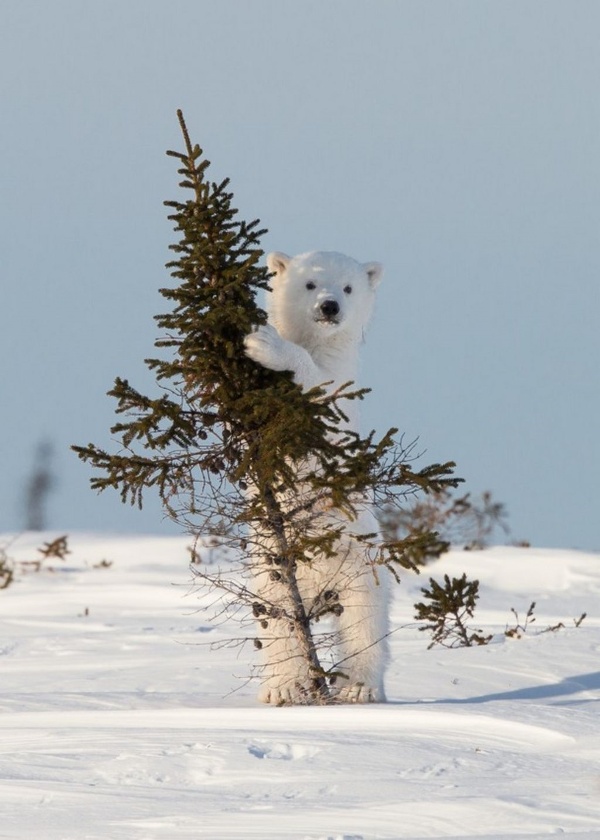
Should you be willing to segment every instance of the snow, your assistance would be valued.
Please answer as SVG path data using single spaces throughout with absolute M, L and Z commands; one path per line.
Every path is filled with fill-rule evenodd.
M 70 555 L 21 574 L 0 596 L 0 837 L 4 840 L 176 840 L 180 838 L 296 838 L 300 840 L 368 840 L 375 838 L 545 838 L 551 835 L 600 839 L 600 669 L 600 555 L 566 551 L 500 547 L 478 552 L 453 551 L 418 576 L 406 575 L 394 591 L 392 661 L 387 680 L 388 704 L 371 706 L 269 708 L 255 702 L 256 683 L 249 680 L 257 661 L 252 645 L 235 645 L 241 629 L 232 621 L 208 622 L 208 599 L 192 585 L 187 538 L 145 538 L 79 534 L 69 536 Z M 429 576 L 462 575 L 481 580 L 481 597 L 473 625 L 497 635 L 486 647 L 426 650 L 430 638 L 415 625 L 411 610 Z M 17 560 L 34 560 L 39 544 L 59 535 L 22 535 L 5 550 Z M 519 640 L 503 636 L 504 628 L 515 623 L 512 606 L 523 620 L 531 601 L 536 601 L 536 621 Z M 539 632 L 560 620 L 566 627 L 555 632 Z M 578 628 L 573 621 L 585 611 L 589 614 Z

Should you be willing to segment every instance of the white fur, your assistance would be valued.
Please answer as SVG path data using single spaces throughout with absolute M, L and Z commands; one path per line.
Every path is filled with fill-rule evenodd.
M 327 388 L 331 390 L 358 378 L 359 347 L 371 314 L 382 267 L 377 263 L 363 264 L 336 252 L 311 252 L 291 258 L 281 253 L 270 254 L 266 263 L 273 274 L 269 299 L 269 323 L 246 337 L 246 352 L 252 359 L 270 369 L 292 371 L 295 382 L 305 390 L 330 382 Z M 336 557 L 300 564 L 297 575 L 303 599 L 308 607 L 324 591 L 335 591 L 344 610 L 336 620 L 339 642 L 338 670 L 348 676 L 338 680 L 340 700 L 351 702 L 384 701 L 383 677 L 388 655 L 386 636 L 388 628 L 388 589 L 385 569 L 376 579 L 365 555 L 365 548 L 352 535 L 377 532 L 377 524 L 369 504 L 364 503 L 356 520 L 350 520 L 341 510 L 332 510 L 319 517 L 319 528 L 344 526 L 344 534 L 338 544 Z M 284 620 L 269 618 L 267 630 L 262 632 L 267 672 L 258 698 L 267 703 L 301 702 L 303 690 L 309 680 L 306 666 Z M 257 558 L 256 581 L 258 593 L 266 602 L 286 608 L 284 588 L 271 580 L 272 565 L 268 567 Z M 357 399 L 343 405 L 351 428 L 358 432 Z

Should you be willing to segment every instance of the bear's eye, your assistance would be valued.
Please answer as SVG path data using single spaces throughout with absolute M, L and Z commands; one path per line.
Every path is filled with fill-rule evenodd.
M 347 285 L 343 290 L 345 294 L 351 294 L 352 292 L 352 287 L 349 285 Z
M 312 281 L 308 281 L 306 284 L 306 289 L 309 290 L 313 290 L 316 288 L 316 284 Z

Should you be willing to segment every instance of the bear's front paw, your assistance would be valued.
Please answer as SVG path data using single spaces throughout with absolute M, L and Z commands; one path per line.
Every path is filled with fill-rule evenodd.
M 290 369 L 286 359 L 286 343 L 272 325 L 261 325 L 253 332 L 245 337 L 245 350 L 247 356 L 268 369 L 279 371 Z

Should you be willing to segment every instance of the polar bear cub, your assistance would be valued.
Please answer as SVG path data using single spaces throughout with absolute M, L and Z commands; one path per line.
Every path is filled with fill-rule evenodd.
M 363 264 L 336 252 L 312 252 L 293 257 L 278 252 L 268 255 L 267 263 L 272 275 L 268 304 L 269 322 L 246 337 L 246 352 L 249 357 L 269 369 L 292 371 L 295 382 L 305 391 L 326 383 L 329 391 L 358 378 L 359 349 L 373 308 L 376 289 L 382 276 L 382 265 L 374 262 Z M 376 580 L 365 558 L 365 548 L 352 535 L 378 532 L 377 522 L 367 502 L 353 522 L 341 511 L 333 510 L 327 516 L 334 527 L 345 526 L 336 557 L 301 565 L 298 570 L 298 583 L 307 608 L 325 591 L 335 593 L 343 609 L 337 619 L 339 669 L 346 677 L 338 681 L 340 700 L 346 702 L 375 702 L 384 700 L 383 676 L 388 657 L 386 636 L 388 631 L 388 592 L 385 573 Z M 266 658 L 265 673 L 259 699 L 274 704 L 302 702 L 303 687 L 309 676 L 285 622 L 270 618 L 268 636 L 262 646 Z M 257 557 L 256 586 L 261 597 L 273 603 L 277 597 L 266 568 Z M 350 400 L 343 406 L 351 429 L 358 431 L 357 400 Z

